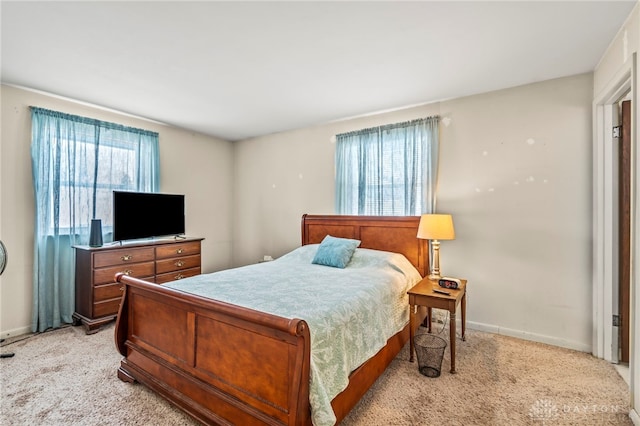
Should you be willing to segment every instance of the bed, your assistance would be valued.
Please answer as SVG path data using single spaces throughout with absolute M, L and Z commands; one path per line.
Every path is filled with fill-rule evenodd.
M 123 357 L 117 376 L 124 381 L 142 383 L 201 422 L 207 424 L 229 424 L 312 425 L 312 404 L 317 386 L 314 379 L 318 364 L 315 357 L 312 362 L 312 334 L 306 320 L 279 315 L 216 299 L 181 287 L 182 283 L 161 286 L 118 273 L 116 280 L 125 285 L 115 331 L 116 346 Z M 302 247 L 283 257 L 282 264 L 296 257 L 308 256 L 327 235 L 360 240 L 362 249 L 397 253 L 421 275 L 426 275 L 428 262 L 426 241 L 416 238 L 419 217 L 332 216 L 303 215 L 302 220 Z M 368 359 L 354 368 L 348 376 L 346 387 L 329 401 L 334 421 L 339 423 L 382 373 L 408 340 L 408 323 L 403 325 Z M 261 273 L 266 277 L 279 260 L 268 265 L 248 265 L 250 281 L 259 281 L 255 277 Z M 292 276 L 305 286 L 304 274 L 292 272 Z M 316 408 L 314 422 L 320 409 Z M 310 318 L 311 325 L 318 322 Z

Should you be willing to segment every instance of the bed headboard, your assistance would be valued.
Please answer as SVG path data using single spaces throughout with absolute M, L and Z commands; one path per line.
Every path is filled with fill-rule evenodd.
M 423 277 L 427 275 L 429 267 L 428 250 L 428 241 L 416 237 L 420 219 L 420 216 L 359 216 L 337 215 L 313 215 L 303 214 L 302 219 L 302 245 L 320 243 L 326 235 L 343 238 L 357 239 L 361 241 L 360 248 L 365 248 L 395 252 L 403 254 L 416 268 Z

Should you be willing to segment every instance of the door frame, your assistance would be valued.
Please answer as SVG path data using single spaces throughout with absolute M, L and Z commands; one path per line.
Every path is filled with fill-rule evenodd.
M 640 162 L 640 151 L 637 147 L 639 131 L 637 125 L 640 121 L 640 108 L 638 108 L 637 63 L 637 53 L 634 52 L 599 96 L 594 96 L 593 109 L 593 276 L 593 354 L 601 358 L 612 359 L 612 337 L 613 328 L 610 315 L 612 311 L 612 245 L 612 206 L 606 202 L 611 200 L 612 184 L 612 167 L 611 142 L 607 146 L 606 141 L 612 137 L 610 129 L 604 129 L 608 114 L 613 110 L 609 106 L 629 90 L 632 103 L 631 120 L 631 233 L 630 250 L 631 254 L 629 379 L 631 400 L 629 416 L 635 425 L 640 425 L 640 384 L 640 339 L 640 315 L 636 315 L 636 307 L 640 307 L 640 291 L 635 291 L 640 280 L 640 252 L 637 248 L 637 243 L 640 237 L 640 174 L 637 170 L 637 166 Z
M 616 161 L 612 132 L 614 116 L 617 112 L 617 103 L 627 92 L 631 91 L 632 109 L 632 152 L 635 145 L 636 101 L 636 53 L 634 53 L 600 94 L 594 98 L 593 105 L 593 243 L 592 251 L 593 263 L 592 269 L 593 307 L 592 351 L 593 355 L 611 362 L 617 362 L 618 358 L 617 338 L 614 337 L 618 329 L 612 325 L 613 314 L 617 312 L 617 282 L 614 278 L 616 267 L 614 263 L 615 238 L 614 225 L 617 221 L 614 216 L 617 210 L 614 206 L 615 190 L 617 192 L 614 161 Z M 634 220 L 634 201 L 632 198 L 632 231 L 635 227 Z M 635 304 L 632 298 L 631 302 L 632 322 Z M 632 287 L 631 294 L 634 294 L 634 281 L 632 276 Z M 635 242 L 632 237 L 632 253 L 634 252 Z M 630 353 L 630 368 L 634 364 Z M 631 329 L 635 328 L 632 324 Z

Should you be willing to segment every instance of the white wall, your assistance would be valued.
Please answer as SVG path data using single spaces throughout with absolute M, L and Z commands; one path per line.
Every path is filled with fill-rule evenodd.
M 203 271 L 208 272 L 231 267 L 233 145 L 229 142 L 160 124 L 130 117 L 34 92 L 3 85 L 0 87 L 2 123 L 0 151 L 0 238 L 8 248 L 9 262 L 6 270 L 0 278 L 0 335 L 4 337 L 31 331 L 34 209 L 30 155 L 31 125 L 29 106 L 36 106 L 99 119 L 158 132 L 160 141 L 161 191 L 186 194 L 186 230 L 188 235 L 204 237 L 202 263 Z
M 590 73 L 451 101 L 442 104 L 441 114 L 452 121 L 442 128 L 440 183 L 438 190 L 439 210 L 454 213 L 458 239 L 441 244 L 445 271 L 469 278 L 469 320 L 476 328 L 586 351 L 591 349 L 591 119 L 592 81 Z
M 636 6 L 627 18 L 624 24 L 619 30 L 617 35 L 611 42 L 607 50 L 597 65 L 594 71 L 594 97 L 599 96 L 611 80 L 622 67 L 631 57 L 633 53 L 638 51 L 638 46 L 640 42 L 640 28 L 639 24 L 640 16 L 640 11 L 637 4 Z
M 239 265 L 255 262 L 265 254 L 279 256 L 300 244 L 300 218 L 303 213 L 334 214 L 334 134 L 437 114 L 442 116 L 438 211 L 453 213 L 458 239 L 441 243 L 441 264 L 443 273 L 469 279 L 468 320 L 474 327 L 586 351 L 591 349 L 591 198 L 591 104 L 593 89 L 592 74 L 585 74 L 526 86 L 262 137 L 235 143 L 235 181 L 234 264 Z

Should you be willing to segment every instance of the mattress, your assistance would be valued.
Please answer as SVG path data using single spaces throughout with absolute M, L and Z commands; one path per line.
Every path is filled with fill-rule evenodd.
M 310 402 L 314 426 L 334 425 L 336 418 L 331 407 L 331 400 L 347 387 L 350 373 L 378 352 L 386 343 L 389 338 L 404 328 L 409 319 L 407 291 L 421 279 L 420 274 L 402 254 L 358 248 L 345 269 L 313 264 L 311 263 L 319 245 L 312 244 L 298 248 L 276 260 L 193 277 L 164 284 L 174 289 L 291 319 L 298 318 L 305 320 L 309 326 L 311 341 L 310 382 Z

